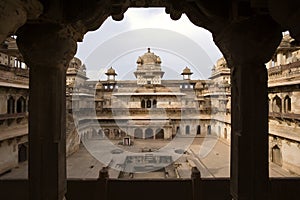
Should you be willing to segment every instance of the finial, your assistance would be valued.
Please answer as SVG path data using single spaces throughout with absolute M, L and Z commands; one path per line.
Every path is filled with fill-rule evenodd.
M 148 53 L 150 53 L 150 48 L 148 48 Z

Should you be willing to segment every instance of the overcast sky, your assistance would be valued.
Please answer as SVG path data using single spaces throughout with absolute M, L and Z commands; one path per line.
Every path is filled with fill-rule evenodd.
M 153 52 L 161 58 L 162 62 L 162 70 L 165 71 L 164 79 L 176 79 L 181 78 L 180 74 L 186 66 L 190 67 L 194 73 L 192 79 L 199 79 L 208 78 L 211 72 L 211 68 L 222 55 L 214 43 L 212 39 L 211 33 L 202 28 L 193 25 L 184 14 L 179 21 L 172 21 L 162 8 L 142 9 L 131 8 L 126 12 L 123 20 L 118 22 L 108 18 L 97 31 L 87 33 L 84 38 L 83 42 L 79 43 L 76 57 L 80 58 L 86 65 L 87 69 L 87 76 L 92 80 L 106 80 L 104 72 L 111 66 L 116 69 L 118 80 L 131 79 L 135 79 L 133 73 L 136 69 L 136 62 L 137 58 L 147 52 L 147 47 L 151 48 L 151 52 Z

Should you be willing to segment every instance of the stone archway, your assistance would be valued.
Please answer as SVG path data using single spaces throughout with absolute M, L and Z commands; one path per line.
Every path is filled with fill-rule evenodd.
M 156 133 L 155 138 L 158 139 L 164 139 L 164 129 L 162 128 L 160 128 L 156 130 Z
M 28 158 L 28 149 L 26 144 L 19 144 L 18 147 L 18 161 L 19 163 L 22 162 L 26 161 Z
M 153 133 L 153 129 L 149 128 L 148 127 L 145 131 L 145 139 L 153 139 L 154 137 Z
M 211 135 L 211 125 L 208 125 L 207 128 L 207 135 Z
M 143 139 L 143 133 L 142 129 L 138 128 L 137 127 L 134 131 L 134 139 Z
M 7 101 L 7 114 L 10 114 L 15 113 L 15 100 L 11 95 Z
M 24 97 L 22 95 L 17 101 L 17 110 L 16 108 L 17 113 L 22 113 L 26 112 L 26 101 Z
M 152 106 L 152 102 L 149 98 L 146 102 L 146 108 L 151 108 Z
M 272 105 L 273 112 L 277 112 L 281 113 L 282 111 L 282 101 L 280 97 L 276 95 L 273 99 L 273 103 L 272 101 L 273 107 Z
M 141 108 L 145 108 L 146 106 L 144 98 L 141 102 Z
M 197 128 L 197 135 L 201 135 L 201 125 L 198 125 Z
M 284 99 L 284 112 L 287 113 L 291 112 L 291 99 L 287 94 Z
M 176 130 L 176 134 L 181 134 L 181 131 L 180 126 L 177 126 Z
M 185 134 L 188 135 L 190 134 L 190 126 L 188 125 L 186 125 L 185 130 Z
M 110 1 L 93 1 L 88 4 L 75 3 L 70 7 L 59 1 L 46 1 L 28 1 L 19 5 L 18 10 L 22 10 L 21 14 L 7 16 L 9 23 L 3 23 L 3 27 L 7 26 L 4 32 L 4 37 L 16 32 L 19 27 L 23 27 L 18 33 L 19 44 L 23 47 L 22 53 L 26 63 L 34 65 L 37 70 L 30 75 L 34 82 L 30 90 L 34 91 L 31 97 L 31 104 L 36 106 L 30 108 L 31 116 L 30 142 L 32 155 L 32 169 L 39 169 L 39 171 L 31 171 L 29 179 L 32 180 L 30 187 L 31 194 L 44 197 L 48 195 L 60 196 L 52 199 L 61 199 L 64 194 L 66 179 L 64 175 L 59 176 L 57 181 L 57 176 L 48 178 L 48 174 L 58 174 L 57 169 L 64 172 L 65 162 L 65 155 L 63 151 L 64 137 L 56 137 L 64 125 L 65 114 L 59 110 L 55 111 L 49 110 L 52 114 L 47 116 L 43 106 L 44 101 L 49 100 L 49 108 L 64 104 L 64 89 L 65 80 L 63 68 L 75 53 L 76 42 L 81 40 L 85 32 L 97 29 L 107 17 L 111 16 L 116 20 L 122 20 L 125 12 L 130 6 L 139 7 L 164 6 L 172 19 L 177 20 L 185 12 L 192 23 L 210 30 L 214 34 L 214 39 L 231 64 L 233 73 L 232 90 L 233 103 L 232 112 L 233 117 L 232 132 L 240 131 L 247 134 L 237 140 L 233 140 L 232 146 L 237 150 L 232 153 L 231 159 L 233 164 L 231 178 L 231 189 L 232 195 L 236 199 L 243 195 L 250 199 L 258 196 L 265 197 L 268 190 L 267 169 L 267 156 L 264 152 L 267 148 L 267 122 L 268 113 L 264 106 L 268 104 L 265 98 L 267 81 L 264 77 L 266 70 L 263 65 L 272 55 L 279 42 L 278 38 L 283 27 L 288 28 L 295 36 L 300 35 L 295 20 L 289 20 L 290 16 L 285 14 L 292 10 L 288 9 L 282 14 L 280 1 L 270 1 L 270 3 L 260 3 L 260 1 L 218 1 L 151 1 L 117 1 L 112 6 Z M 37 133 L 54 136 L 57 140 L 40 140 Z M 56 90 L 55 95 L 42 96 L 48 83 L 50 90 Z M 244 117 L 253 116 L 253 113 L 258 113 L 249 122 L 241 122 L 240 117 L 242 113 Z M 241 141 L 245 142 L 250 141 L 249 146 L 253 147 L 254 151 L 247 151 L 246 147 L 239 145 Z M 47 159 L 34 152 L 46 152 L 54 158 Z M 54 59 L 48 59 L 52 52 L 47 49 L 57 50 Z M 249 160 L 250 164 L 244 165 L 245 162 L 236 162 L 245 157 Z M 25 5 L 33 2 L 39 2 L 38 6 Z M 258 140 L 250 140 L 253 135 L 247 133 L 254 133 Z M 259 100 L 248 102 L 254 95 Z M 53 125 L 53 130 L 47 130 L 48 124 Z M 24 26 L 26 19 L 33 20 Z M 33 120 L 42 115 L 46 116 L 38 120 Z M 56 77 L 49 81 L 46 76 Z M 36 173 L 41 174 L 40 178 L 34 177 Z M 4 13 L 12 13 L 16 9 L 12 6 L 13 10 Z M 41 66 L 49 66 L 46 70 Z M 62 126 L 54 126 L 62 122 Z M 47 8 L 42 10 L 43 4 Z M 43 41 L 40 45 L 36 41 Z M 239 126 L 244 123 L 248 126 Z M 274 6 L 279 12 L 274 11 Z M 59 11 L 60 15 L 54 15 Z M 42 50 L 45 56 L 41 56 Z M 251 124 L 258 124 L 252 127 Z M 292 16 L 297 16 L 297 12 Z M 54 141 L 57 145 L 52 145 Z M 42 18 L 38 19 L 41 14 Z

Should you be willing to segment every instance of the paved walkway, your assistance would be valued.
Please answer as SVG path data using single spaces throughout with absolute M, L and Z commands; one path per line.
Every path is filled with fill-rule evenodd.
M 99 139 L 95 140 L 84 141 L 85 145 L 89 149 L 88 152 L 82 144 L 79 151 L 68 157 L 67 162 L 67 174 L 68 178 L 97 178 L 100 170 L 103 166 L 109 166 L 115 170 L 109 170 L 110 177 L 117 178 L 121 169 L 121 165 L 124 161 L 127 155 L 134 155 L 149 154 L 149 152 L 141 153 L 142 150 L 152 150 L 151 154 L 158 155 L 171 155 L 174 161 L 178 167 L 176 172 L 178 177 L 186 178 L 190 178 L 190 168 L 194 166 L 199 167 L 202 177 L 229 177 L 230 171 L 230 146 L 224 142 L 213 137 L 201 138 L 192 138 L 185 137 L 181 138 L 177 138 L 171 142 L 164 140 L 135 140 L 133 146 L 126 146 L 118 145 L 118 141 L 100 140 Z M 27 162 L 23 162 L 19 167 L 14 169 L 10 172 L 0 176 L 0 179 L 4 179 L 8 178 L 13 179 L 22 178 L 26 178 L 28 169 Z M 270 165 L 270 177 L 293 177 L 294 175 L 272 163 Z M 186 151 L 187 153 L 179 155 L 178 150 L 183 152 Z

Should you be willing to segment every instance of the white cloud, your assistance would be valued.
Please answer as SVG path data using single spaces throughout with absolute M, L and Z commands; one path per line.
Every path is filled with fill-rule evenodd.
M 184 14 L 179 20 L 175 21 L 171 20 L 169 16 L 165 13 L 164 9 L 160 8 L 146 9 L 147 8 L 142 9 L 132 8 L 126 12 L 123 20 L 119 22 L 114 21 L 109 17 L 98 30 L 93 32 L 88 33 L 85 37 L 83 43 L 79 43 L 79 47 L 76 56 L 84 62 L 88 57 L 92 53 L 100 46 L 107 41 L 113 38 L 118 38 L 117 36 L 128 31 L 149 28 L 164 29 L 179 33 L 184 35 L 199 45 L 206 53 L 214 64 L 218 58 L 222 56 L 220 52 L 213 42 L 212 37 L 210 33 L 204 29 L 196 26 L 191 23 L 188 18 Z M 95 74 L 95 67 L 97 67 L 100 62 L 96 60 L 91 66 L 87 65 L 88 74 L 92 76 L 91 79 L 96 79 L 95 76 L 102 74 L 99 72 Z M 136 38 L 133 38 L 128 41 L 120 41 L 120 45 L 124 44 L 125 45 L 131 42 L 134 42 Z M 116 47 L 109 49 L 107 48 L 106 54 L 110 52 L 114 53 L 113 48 L 120 48 L 117 45 L 118 41 L 116 41 Z M 92 67 L 93 72 L 89 72 L 89 67 Z M 99 66 L 99 71 L 101 67 L 110 67 L 108 66 Z M 170 38 L 166 37 L 162 40 L 167 40 Z M 169 63 L 166 60 L 164 63 L 165 64 Z M 179 43 L 177 45 L 185 45 Z M 98 59 L 102 59 L 100 55 Z M 135 63 L 136 58 L 135 60 L 131 63 Z M 124 58 L 121 60 L 125 62 Z

